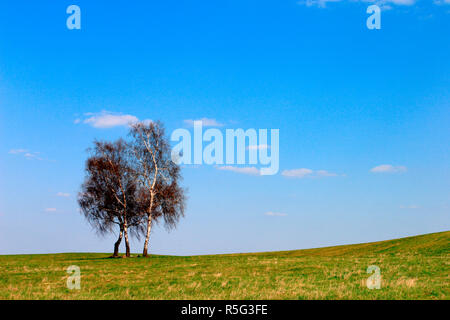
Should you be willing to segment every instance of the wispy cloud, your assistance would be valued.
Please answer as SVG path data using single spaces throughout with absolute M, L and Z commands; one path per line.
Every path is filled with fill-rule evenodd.
M 56 194 L 56 196 L 61 197 L 70 197 L 70 194 L 69 193 L 59 192 Z
M 388 164 L 382 164 L 384 165 L 379 165 L 371 169 L 370 168 L 370 172 L 377 173 L 400 173 L 408 171 L 406 170 L 408 169 L 404 166 L 395 166 Z
M 39 156 L 39 152 L 34 152 L 32 153 L 28 152 L 23 155 L 28 159 L 42 160 L 44 159 Z
M 216 168 L 219 170 L 230 171 L 243 174 L 252 175 L 260 175 L 260 170 L 255 167 L 243 167 L 225 166 L 221 166 Z
M 48 212 L 55 212 L 58 210 L 55 208 L 46 208 L 45 211 Z
M 78 118 L 73 122 L 76 124 L 82 123 L 87 124 L 95 128 L 99 128 L 101 129 L 117 127 L 122 126 L 128 126 L 139 121 L 138 117 L 129 114 L 115 113 L 107 111 L 102 111 L 98 113 L 85 113 L 84 116 L 87 117 L 83 120 Z M 147 119 L 146 122 L 152 121 Z
M 450 0 L 434 0 L 434 3 L 437 5 L 441 5 L 450 4 Z
M 40 152 L 33 152 L 29 151 L 26 149 L 13 149 L 9 151 L 9 154 L 21 155 L 28 159 L 33 160 L 45 160 L 39 156 L 40 154 Z
M 203 118 L 199 119 L 195 119 L 197 120 L 192 119 L 188 119 L 184 120 L 184 122 L 186 125 L 193 126 L 195 121 L 201 121 L 203 127 L 220 127 L 224 126 L 224 124 L 219 122 L 215 119 L 209 118 Z
M 263 215 L 270 216 L 277 216 L 281 217 L 283 216 L 287 216 L 287 214 L 286 213 L 276 212 L 268 211 L 270 212 L 267 212 Z
M 27 149 L 13 149 L 8 152 L 11 154 L 17 154 L 29 152 L 28 151 Z
M 318 170 L 317 172 L 316 170 L 316 174 L 319 176 L 324 177 L 333 177 L 338 176 L 338 174 L 331 172 L 330 172 L 326 170 Z
M 321 8 L 325 8 L 327 4 L 327 3 L 334 2 L 339 2 L 342 0 L 302 0 L 297 2 L 300 5 L 304 5 L 308 7 L 316 6 Z
M 352 3 L 358 3 L 356 2 L 365 3 L 370 3 L 382 6 L 387 8 L 391 8 L 389 5 L 410 6 L 415 4 L 418 0 L 350 0 L 301 0 L 296 3 L 304 6 L 311 7 L 326 8 L 329 3 L 345 2 Z M 450 0 L 439 0 L 442 1 L 450 1 Z
M 298 168 L 300 169 L 296 169 L 286 170 L 282 171 L 282 175 L 286 177 L 299 178 L 304 178 L 304 177 L 312 175 L 313 171 L 311 169 L 303 168 Z
M 412 5 L 416 3 L 418 1 L 416 0 L 377 0 L 375 1 L 370 1 L 372 2 L 384 4 L 385 3 L 390 3 L 398 5 Z M 366 1 L 368 0 L 364 0 Z
M 310 177 L 334 177 L 339 176 L 339 174 L 327 171 L 328 170 L 319 170 L 315 171 L 311 169 L 305 168 L 298 168 L 300 169 L 296 169 L 286 170 L 282 171 L 282 175 L 289 178 L 298 178 L 298 179 Z
M 130 115 L 115 114 L 103 111 L 102 113 L 92 115 L 83 121 L 83 123 L 88 124 L 95 128 L 110 128 L 118 126 L 128 126 L 133 123 L 135 123 L 139 120 L 136 116 Z

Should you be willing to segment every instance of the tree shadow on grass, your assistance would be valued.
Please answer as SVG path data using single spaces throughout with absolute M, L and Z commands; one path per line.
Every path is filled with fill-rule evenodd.
M 101 257 L 80 257 L 73 260 L 86 261 L 93 261 L 97 260 L 101 261 L 108 260 L 118 260 L 125 259 L 123 260 L 131 259 L 133 260 L 139 258 L 144 258 L 140 255 L 133 255 L 130 257 L 126 257 L 126 255 L 125 254 L 117 256 L 109 255 L 105 254 L 105 256 Z M 153 258 L 157 256 L 150 255 L 146 258 Z

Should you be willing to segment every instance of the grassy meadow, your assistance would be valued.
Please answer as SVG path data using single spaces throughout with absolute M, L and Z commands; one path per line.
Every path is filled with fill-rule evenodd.
M 108 253 L 73 253 L 38 255 L 0 255 L 0 299 L 446 299 L 450 298 L 449 284 L 450 256 L 450 231 L 379 242 L 314 249 L 278 252 L 220 255 L 190 256 L 153 256 L 146 258 L 110 259 Z M 68 276 L 66 269 L 71 265 L 78 265 L 81 270 L 81 290 L 68 290 L 66 284 Z M 365 280 L 371 275 L 366 272 L 368 265 L 377 265 L 381 271 L 381 289 L 368 290 Z

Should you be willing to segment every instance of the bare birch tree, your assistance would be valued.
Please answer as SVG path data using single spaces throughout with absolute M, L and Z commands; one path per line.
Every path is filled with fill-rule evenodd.
M 185 190 L 178 184 L 181 179 L 180 167 L 171 160 L 171 151 L 168 139 L 165 135 L 165 131 L 161 121 L 146 123 L 140 122 L 132 125 L 130 133 L 133 139 L 131 148 L 134 155 L 134 162 L 133 171 L 136 176 L 136 180 L 139 184 L 139 197 L 146 224 L 145 229 L 145 239 L 143 251 L 143 256 L 146 257 L 148 253 L 149 238 L 153 224 L 163 219 L 167 229 L 175 227 L 180 217 L 184 216 L 185 198 Z
M 78 202 L 82 212 L 91 225 L 101 234 L 113 231 L 115 225 L 119 227 L 119 235 L 114 247 L 113 257 L 117 257 L 122 237 L 125 237 L 126 251 L 126 257 L 130 256 L 129 234 L 131 228 L 131 232 L 138 237 L 143 231 L 141 219 L 137 185 L 134 179 L 135 176 L 130 165 L 130 153 L 129 145 L 121 139 L 113 143 L 94 141 L 95 147 L 89 151 L 92 153 L 86 162 L 86 177 L 78 197 Z

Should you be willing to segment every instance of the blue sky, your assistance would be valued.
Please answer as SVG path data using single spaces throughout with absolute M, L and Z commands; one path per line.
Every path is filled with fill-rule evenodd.
M 372 1 L 76 1 L 9 1 L 0 3 L 0 233 L 0 254 L 88 251 L 111 252 L 113 236 L 99 239 L 78 211 L 76 195 L 83 180 L 86 151 L 94 139 L 113 139 L 125 136 L 128 129 L 119 122 L 125 117 L 163 120 L 169 133 L 178 128 L 189 127 L 186 120 L 207 118 L 226 128 L 280 129 L 280 173 L 273 176 L 257 176 L 218 169 L 214 166 L 191 166 L 183 169 L 184 185 L 189 189 L 186 216 L 175 231 L 169 233 L 159 226 L 152 235 L 150 252 L 165 254 L 191 254 L 283 250 L 379 240 L 450 229 L 449 165 L 450 111 L 450 5 L 447 1 L 401 0 L 377 2 L 382 8 L 382 30 L 368 30 L 366 8 Z M 66 9 L 71 3 L 81 7 L 81 30 L 68 30 Z M 131 251 L 140 252 L 143 244 L 134 240 Z M 100 123 L 106 114 L 114 122 Z M 324 169 L 330 174 L 317 174 Z

